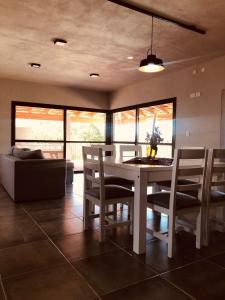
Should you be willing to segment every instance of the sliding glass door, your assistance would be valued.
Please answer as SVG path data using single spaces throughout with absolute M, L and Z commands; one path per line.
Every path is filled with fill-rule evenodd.
M 92 144 L 99 143 L 105 143 L 106 139 L 106 114 L 99 112 L 84 111 L 72 110 L 67 110 L 66 119 L 66 157 L 71 160 L 75 162 L 75 170 L 80 172 L 83 168 L 82 155 L 82 146 L 88 146 Z

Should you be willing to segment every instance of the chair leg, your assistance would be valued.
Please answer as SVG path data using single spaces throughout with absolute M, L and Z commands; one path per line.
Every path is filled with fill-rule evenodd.
M 100 230 L 99 241 L 102 242 L 105 240 L 105 208 L 102 204 L 100 207 Z
M 131 222 L 131 224 L 129 226 L 130 235 L 133 235 L 133 219 L 134 207 L 134 203 L 132 202 L 133 203 L 128 203 L 129 211 L 130 215 L 129 213 L 129 217 L 128 217 Z
M 210 227 L 209 218 L 209 213 L 207 209 L 204 210 L 204 215 L 203 215 L 204 217 L 202 221 L 203 225 L 202 223 L 202 242 L 204 246 L 208 246 L 209 244 Z
M 197 216 L 196 225 L 196 247 L 197 249 L 201 249 L 202 241 L 202 210 L 201 207 Z
M 174 250 L 175 234 L 175 216 L 170 216 L 169 218 L 169 222 L 168 239 L 168 256 L 169 258 L 173 258 L 174 254 Z
M 94 215 L 95 211 L 95 204 L 93 202 L 91 205 L 91 213 L 93 213 Z
M 117 204 L 114 204 L 113 207 L 113 217 L 116 222 L 117 220 Z
M 90 219 L 90 201 L 84 198 L 84 205 L 83 209 L 84 215 L 84 230 L 88 230 L 89 229 L 91 224 Z

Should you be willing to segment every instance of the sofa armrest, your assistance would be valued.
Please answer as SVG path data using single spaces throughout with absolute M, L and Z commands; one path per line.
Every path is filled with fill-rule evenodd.
M 15 161 L 18 161 L 19 159 L 9 155 L 1 155 L 0 157 L 0 161 L 1 179 L 1 183 L 4 187 L 13 200 L 15 196 L 15 175 L 14 177 L 15 169 Z

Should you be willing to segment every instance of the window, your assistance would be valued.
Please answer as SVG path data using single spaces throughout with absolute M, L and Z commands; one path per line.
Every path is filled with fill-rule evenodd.
M 135 142 L 136 121 L 136 110 L 124 110 L 126 111 L 117 112 L 113 114 L 113 141 L 116 142 Z
M 19 147 L 28 147 L 32 149 L 41 149 L 46 157 L 52 157 L 63 158 L 63 129 L 64 113 L 62 109 L 57 109 L 40 107 L 30 106 L 21 106 L 19 105 L 15 107 L 15 135 L 16 145 Z
M 82 146 L 89 146 L 92 144 L 101 142 L 105 144 L 106 138 L 106 113 L 86 111 L 71 110 L 67 110 L 67 125 L 66 123 L 67 128 L 66 133 L 67 131 L 67 136 L 66 157 L 71 160 L 75 162 L 75 168 L 77 171 L 81 171 L 83 167 L 82 154 Z
M 163 140 L 158 147 L 157 157 L 172 157 L 173 139 L 174 128 L 175 104 L 175 99 L 155 102 L 147 105 L 134 106 L 133 109 L 117 111 L 113 113 L 113 141 L 118 149 L 119 144 L 142 144 L 142 152 L 144 156 L 146 153 L 146 147 L 148 144 L 146 141 L 146 136 L 147 132 L 151 134 L 153 132 L 153 128 L 158 127 L 162 135 Z
M 167 104 L 162 104 L 150 106 L 139 108 L 139 112 L 138 117 L 139 121 L 138 128 L 138 143 L 143 144 L 143 153 L 146 153 L 145 149 L 146 147 L 146 137 L 147 131 L 150 135 L 153 131 L 153 128 L 158 127 L 161 134 L 163 140 L 158 147 L 158 151 L 157 156 L 160 157 L 172 157 L 172 152 L 173 130 L 173 103 L 165 103 Z
M 106 113 L 98 111 L 90 111 L 74 109 L 64 107 L 47 105 L 32 105 L 15 102 L 12 108 L 15 116 L 14 131 L 12 138 L 13 143 L 20 147 L 27 147 L 31 149 L 42 149 L 43 152 L 46 158 L 65 158 L 74 161 L 76 171 L 82 171 L 83 166 L 82 157 L 82 146 L 84 145 L 88 146 L 94 143 L 106 143 Z

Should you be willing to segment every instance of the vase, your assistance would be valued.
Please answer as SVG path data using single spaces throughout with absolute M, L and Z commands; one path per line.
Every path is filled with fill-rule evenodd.
M 158 148 L 156 147 L 158 146 L 154 146 L 148 145 L 146 147 L 146 156 L 150 158 L 154 158 L 153 159 L 156 157 Z

